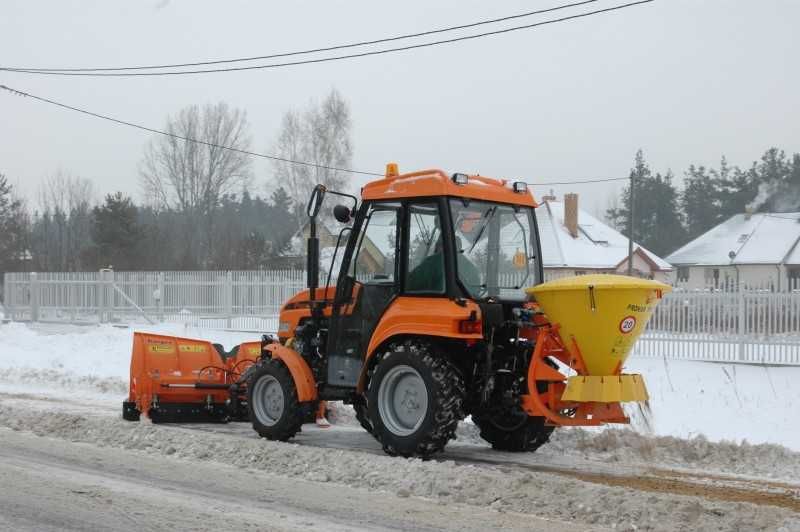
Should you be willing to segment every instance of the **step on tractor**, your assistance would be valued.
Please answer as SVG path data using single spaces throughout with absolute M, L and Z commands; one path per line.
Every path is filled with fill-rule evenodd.
M 555 427 L 628 423 L 621 403 L 648 401 L 642 376 L 623 373 L 623 364 L 662 295 L 671 288 L 659 282 L 615 275 L 586 275 L 543 283 L 542 252 L 533 196 L 525 183 L 436 170 L 399 174 L 396 164 L 388 164 L 385 177 L 363 186 L 360 198 L 319 185 L 314 188 L 307 206 L 307 288 L 288 300 L 280 311 L 278 333 L 227 351 L 219 345 L 197 340 L 135 332 L 129 397 L 123 406 L 123 418 L 134 420 L 145 414 L 155 422 L 249 420 L 259 436 L 283 442 L 294 437 L 322 401 L 342 401 L 353 406 L 357 420 L 390 455 L 430 457 L 454 437 L 458 423 L 469 415 L 491 447 L 505 451 L 533 451 L 546 442 Z M 321 219 L 329 230 L 321 248 L 319 227 Z M 332 208 L 325 201 L 333 196 L 339 200 Z

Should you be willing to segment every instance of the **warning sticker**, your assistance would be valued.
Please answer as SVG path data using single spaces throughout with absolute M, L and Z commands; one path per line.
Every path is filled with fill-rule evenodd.
M 147 348 L 150 352 L 155 353 L 175 353 L 174 345 L 170 342 L 166 341 L 160 341 L 148 340 L 147 344 Z
M 248 355 L 259 355 L 261 351 L 261 350 L 260 346 L 249 346 L 246 351 Z
M 202 353 L 206 352 L 206 346 L 202 344 L 179 344 L 178 348 L 180 352 L 191 353 Z
M 626 317 L 622 319 L 619 325 L 619 329 L 621 333 L 626 334 L 630 333 L 634 329 L 636 325 L 636 318 L 632 315 Z

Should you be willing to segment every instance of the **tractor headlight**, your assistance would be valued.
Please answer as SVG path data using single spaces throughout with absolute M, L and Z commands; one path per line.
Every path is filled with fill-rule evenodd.
M 512 186 L 514 192 L 518 193 L 522 193 L 527 192 L 527 183 L 525 182 L 514 182 Z

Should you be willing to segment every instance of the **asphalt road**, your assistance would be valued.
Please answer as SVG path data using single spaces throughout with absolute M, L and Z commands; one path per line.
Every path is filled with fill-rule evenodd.
M 130 531 L 167 530 L 321 530 L 325 531 L 360 530 L 480 530 L 577 531 L 589 528 L 525 515 L 455 504 L 441 505 L 436 502 L 276 476 L 206 461 L 193 461 L 52 439 L 0 428 L 0 529 L 25 531 L 100 530 Z

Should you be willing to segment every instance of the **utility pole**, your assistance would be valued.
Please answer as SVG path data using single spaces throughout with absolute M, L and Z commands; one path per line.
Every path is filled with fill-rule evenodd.
M 628 246 L 628 254 L 627 275 L 632 277 L 633 271 L 633 265 L 634 221 L 635 212 L 634 205 L 635 205 L 634 198 L 635 191 L 634 182 L 634 172 L 631 172 L 630 179 L 629 209 L 628 226 L 629 239 Z

